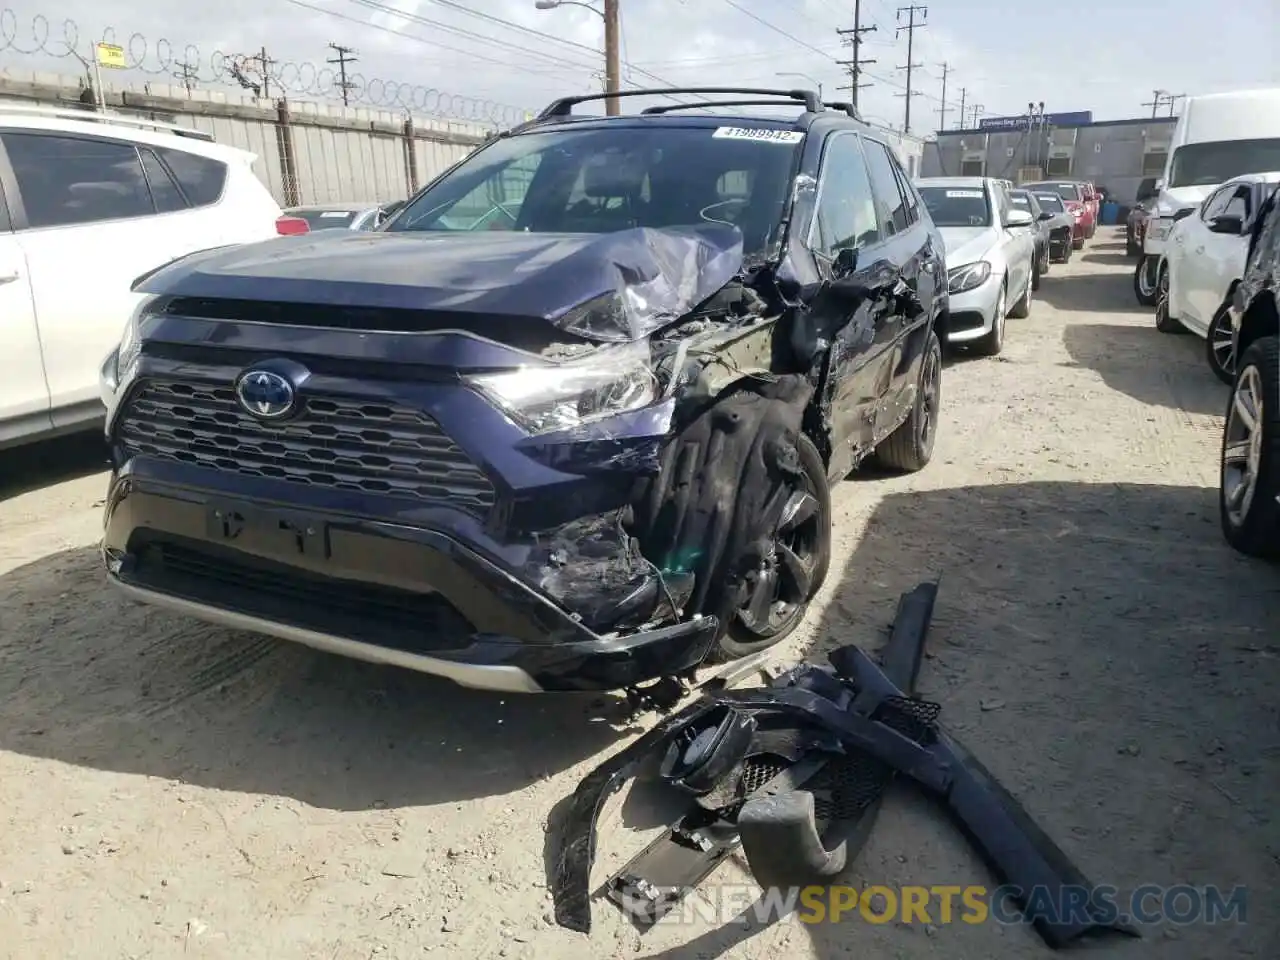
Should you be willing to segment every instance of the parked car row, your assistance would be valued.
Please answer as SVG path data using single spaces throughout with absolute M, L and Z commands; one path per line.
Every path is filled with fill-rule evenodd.
M 1154 307 L 1155 328 L 1166 334 L 1192 333 L 1204 339 L 1206 361 L 1213 374 L 1225 383 L 1235 382 L 1237 352 L 1231 335 L 1229 312 L 1232 297 L 1243 276 L 1250 241 L 1261 207 L 1280 182 L 1280 88 L 1190 97 L 1176 125 L 1164 176 L 1153 183 L 1158 196 L 1144 202 L 1150 212 L 1138 220 L 1143 251 L 1134 273 L 1134 292 L 1140 304 Z

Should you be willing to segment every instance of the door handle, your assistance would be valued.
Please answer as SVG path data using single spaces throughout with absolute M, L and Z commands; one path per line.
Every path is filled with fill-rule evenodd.
M 0 284 L 5 284 L 16 281 L 21 277 L 17 271 L 4 274 L 0 274 Z

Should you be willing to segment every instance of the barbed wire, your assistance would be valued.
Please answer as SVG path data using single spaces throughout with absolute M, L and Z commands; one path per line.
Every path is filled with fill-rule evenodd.
M 450 93 L 436 88 L 347 72 L 345 89 L 340 74 L 331 67 L 302 60 L 277 61 L 259 54 L 229 53 L 215 49 L 206 58 L 193 43 L 179 46 L 162 37 L 152 42 L 144 35 L 135 31 L 122 43 L 110 26 L 95 40 L 82 41 L 79 26 L 68 18 L 55 25 L 43 14 L 32 15 L 26 31 L 21 30 L 18 12 L 0 7 L 0 53 L 75 59 L 85 66 L 93 55 L 92 43 L 102 42 L 123 48 L 127 69 L 152 77 L 166 77 L 178 82 L 212 83 L 249 90 L 262 97 L 308 97 L 374 108 L 424 114 L 501 126 L 520 122 L 527 115 L 524 109 L 487 99 Z

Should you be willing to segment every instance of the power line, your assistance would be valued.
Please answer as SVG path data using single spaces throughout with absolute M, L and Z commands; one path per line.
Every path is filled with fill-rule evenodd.
M 861 83 L 862 65 L 876 63 L 876 59 L 865 59 L 860 56 L 863 34 L 872 32 L 877 29 L 876 25 L 861 26 L 861 0 L 854 0 L 854 26 L 850 29 L 839 29 L 835 30 L 851 47 L 851 58 L 846 61 L 837 61 L 841 65 L 849 69 L 850 81 L 847 87 L 850 92 L 851 101 L 856 108 L 859 102 L 859 89 L 871 85 Z
M 1163 104 L 1167 95 L 1165 91 L 1157 89 L 1153 91 L 1153 100 L 1151 101 L 1142 103 L 1141 106 L 1147 107 L 1151 107 L 1151 119 L 1156 119 L 1158 111 Z
M 897 69 L 906 71 L 906 93 L 898 95 L 905 97 L 904 133 L 910 133 L 911 117 L 911 101 L 915 93 L 912 88 L 912 74 L 914 69 L 923 65 L 913 63 L 914 39 L 915 31 L 926 25 L 927 6 L 912 5 L 897 8 L 897 20 L 900 21 L 904 11 L 908 14 L 907 26 L 895 28 L 895 40 L 905 29 L 908 38 L 907 53 L 907 64 Z M 921 12 L 922 18 L 920 22 L 916 21 L 916 12 Z
M 347 71 L 347 64 L 357 62 L 357 58 L 353 56 L 356 52 L 353 48 L 332 42 L 327 45 L 338 54 L 334 58 L 330 58 L 325 62 L 337 66 L 339 71 L 339 80 L 338 84 L 344 106 L 349 105 L 349 94 L 354 85 L 348 78 Z
M 974 104 L 971 108 L 973 116 L 972 124 L 975 129 L 979 127 L 979 117 L 985 113 L 985 106 L 982 104 Z
M 950 68 L 948 63 L 944 61 L 940 65 L 942 70 L 941 85 L 941 96 L 939 112 L 939 130 L 945 130 L 945 120 L 948 107 L 947 98 L 947 81 Z

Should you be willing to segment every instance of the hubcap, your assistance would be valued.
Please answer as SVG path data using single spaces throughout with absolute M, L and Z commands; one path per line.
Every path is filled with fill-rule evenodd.
M 1230 324 L 1226 322 L 1226 314 L 1222 311 L 1215 320 L 1209 331 L 1209 338 L 1212 352 L 1215 362 L 1222 371 L 1229 376 L 1234 376 L 1235 369 L 1234 343 Z
M 1244 524 L 1255 494 L 1261 463 L 1264 411 L 1262 381 L 1258 367 L 1250 366 L 1244 369 L 1237 379 L 1225 428 L 1222 458 L 1222 494 L 1224 507 L 1232 525 L 1237 528 Z
M 820 538 L 821 511 L 819 503 L 811 488 L 807 476 L 798 480 L 799 488 L 789 492 L 766 553 L 746 575 L 743 600 L 736 612 L 736 617 L 745 629 L 760 639 L 768 638 L 786 630 L 799 619 L 811 594 Z
M 1141 263 L 1138 274 L 1138 284 L 1143 296 L 1153 296 L 1157 291 L 1157 285 L 1160 279 L 1161 275 L 1157 273 L 1158 258 L 1148 255 Z

